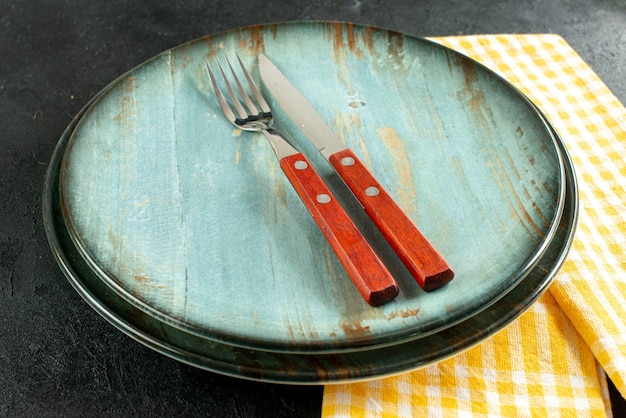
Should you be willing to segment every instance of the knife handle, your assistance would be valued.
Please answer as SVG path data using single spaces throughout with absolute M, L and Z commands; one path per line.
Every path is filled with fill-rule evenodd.
M 280 166 L 304 203 L 336 254 L 364 300 L 373 306 L 385 303 L 395 298 L 399 291 L 397 283 L 348 215 L 306 158 L 300 153 L 280 159 Z
M 345 149 L 331 155 L 329 161 L 338 174 L 363 206 L 366 212 L 391 246 L 409 271 L 424 290 L 429 291 L 434 290 L 444 285 L 454 278 L 453 271 L 441 255 L 431 244 L 379 183 L 365 166 L 350 149 Z

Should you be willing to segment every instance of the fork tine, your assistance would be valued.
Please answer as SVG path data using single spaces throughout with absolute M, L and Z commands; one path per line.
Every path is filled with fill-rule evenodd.
M 235 108 L 241 119 L 247 119 L 248 115 L 232 88 L 227 76 L 219 60 L 216 57 L 216 62 L 219 70 L 223 79 L 226 89 L 231 101 Z
M 214 91 L 219 105 L 222 111 L 229 120 L 233 122 L 237 119 L 231 107 L 228 105 L 224 96 L 216 81 L 216 80 L 207 60 L 205 60 L 205 66 L 211 82 Z
M 251 115 L 256 115 L 260 113 L 258 109 L 244 89 L 237 76 L 228 58 L 226 56 L 225 59 L 235 82 L 241 98 L 242 98 Z M 246 71 L 242 64 L 242 69 L 245 75 Z M 241 66 L 241 60 L 240 63 Z
M 271 110 L 260 91 L 256 86 L 238 54 L 236 54 L 237 59 L 249 86 L 257 102 L 261 108 L 264 113 L 271 113 Z

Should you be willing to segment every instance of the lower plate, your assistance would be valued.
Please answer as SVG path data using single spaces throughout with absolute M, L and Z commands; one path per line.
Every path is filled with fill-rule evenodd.
M 143 344 L 165 355 L 200 368 L 223 374 L 247 379 L 289 384 L 329 384 L 377 378 L 413 370 L 442 360 L 464 351 L 496 333 L 520 315 L 546 290 L 563 262 L 573 239 L 578 210 L 578 196 L 573 167 L 561 140 L 554 134 L 565 164 L 566 195 L 563 215 L 554 238 L 539 262 L 517 286 L 494 304 L 471 318 L 440 332 L 412 341 L 391 346 L 362 351 L 330 354 L 303 354 L 260 351 L 242 348 L 201 338 L 160 321 L 127 302 L 101 281 L 85 262 L 73 244 L 63 219 L 59 199 L 59 167 L 70 136 L 81 115 L 66 130 L 59 142 L 49 165 L 43 195 L 43 217 L 48 238 L 56 259 L 69 281 L 90 306 L 121 331 Z

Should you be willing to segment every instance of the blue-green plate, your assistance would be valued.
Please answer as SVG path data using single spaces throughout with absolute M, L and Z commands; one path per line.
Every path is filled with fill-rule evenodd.
M 84 114 L 69 138 L 60 169 L 60 205 L 73 245 L 94 274 L 128 304 L 165 325 L 207 341 L 263 351 L 315 353 L 367 350 L 424 338 L 473 317 L 496 302 L 528 275 L 552 242 L 562 214 L 566 189 L 561 155 L 546 123 L 526 98 L 504 80 L 472 60 L 432 42 L 384 30 L 339 23 L 298 23 L 246 28 L 201 39 L 164 52 L 119 78 L 103 91 Z M 206 58 L 238 53 L 251 70 L 260 51 L 270 57 L 313 104 L 343 140 L 359 155 L 455 270 L 456 279 L 438 291 L 425 294 L 411 278 L 326 163 L 273 102 L 278 127 L 311 159 L 370 239 L 397 278 L 401 288 L 399 298 L 381 307 L 371 308 L 361 298 L 283 174 L 264 136 L 237 131 L 223 118 L 213 97 L 203 65 Z

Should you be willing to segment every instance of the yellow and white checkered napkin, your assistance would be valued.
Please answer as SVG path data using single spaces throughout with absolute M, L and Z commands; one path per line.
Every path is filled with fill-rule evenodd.
M 509 326 L 485 342 L 455 357 L 413 372 L 370 382 L 325 386 L 322 416 L 514 416 L 599 416 L 611 414 L 606 383 L 606 372 L 622 395 L 626 396 L 626 184 L 626 110 L 591 69 L 561 37 L 554 35 L 488 35 L 439 38 L 435 40 L 479 61 L 509 80 L 543 110 L 563 139 L 576 168 L 580 197 L 579 223 L 572 248 L 564 265 L 547 292 L 527 311 Z

